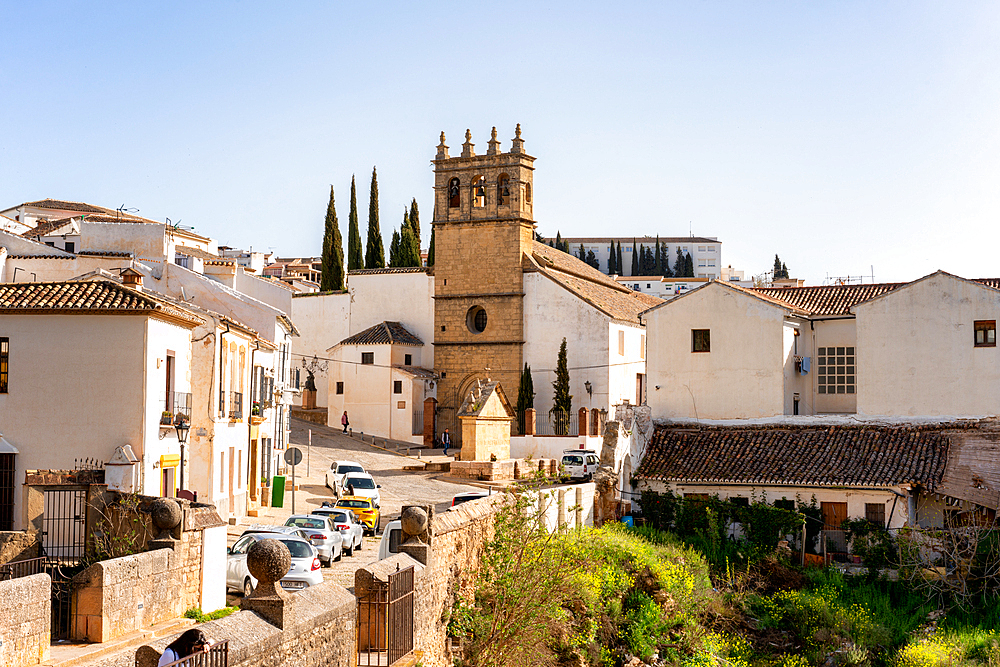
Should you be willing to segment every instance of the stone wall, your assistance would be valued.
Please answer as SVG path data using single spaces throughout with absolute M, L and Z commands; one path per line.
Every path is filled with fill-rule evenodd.
M 51 579 L 46 573 L 0 582 L 0 599 L 4 600 L 4 612 L 0 617 L 0 665 L 15 667 L 39 664 L 47 660 L 49 656 L 51 600 Z
M 24 560 L 39 557 L 39 533 L 31 533 L 20 531 L 0 531 L 0 565 L 13 561 Z
M 271 624 L 253 611 L 241 611 L 222 619 L 199 626 L 212 642 L 229 640 L 229 667 L 276 667 L 288 665 L 350 667 L 355 664 L 355 638 L 356 604 L 354 596 L 341 586 L 333 582 L 325 582 L 294 594 L 294 621 L 283 630 Z M 165 647 L 177 637 L 179 633 L 139 648 L 135 658 L 135 667 L 155 667 Z
M 182 615 L 184 611 L 184 560 L 170 548 L 153 551 L 99 562 L 86 569 L 75 578 L 73 626 L 71 632 L 74 639 L 96 642 L 105 642 L 127 634 Z

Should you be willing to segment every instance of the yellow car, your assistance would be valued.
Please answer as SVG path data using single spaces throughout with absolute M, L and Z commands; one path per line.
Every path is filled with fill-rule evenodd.
M 337 508 L 349 509 L 357 516 L 359 521 L 374 535 L 380 527 L 380 511 L 372 499 L 360 496 L 343 496 L 336 503 Z

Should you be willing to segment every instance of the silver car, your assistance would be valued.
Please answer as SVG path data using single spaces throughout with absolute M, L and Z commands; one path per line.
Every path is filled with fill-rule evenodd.
M 343 539 L 341 533 L 328 518 L 316 515 L 293 515 L 286 521 L 285 526 L 302 530 L 306 532 L 308 541 L 316 548 L 323 563 L 328 567 L 334 561 L 338 561 L 342 558 Z
M 249 596 L 257 585 L 257 581 L 249 572 L 246 561 L 248 550 L 255 542 L 266 539 L 274 539 L 283 543 L 289 550 L 291 557 L 291 566 L 286 576 L 281 579 L 280 584 L 286 590 L 298 590 L 321 583 L 323 579 L 317 551 L 309 542 L 298 537 L 281 535 L 276 533 L 254 533 L 243 534 L 232 547 L 227 548 L 227 565 L 226 584 L 227 590 L 241 591 L 244 597 Z
M 349 556 L 353 556 L 354 550 L 363 548 L 364 526 L 351 511 L 335 507 L 321 507 L 313 511 L 313 515 L 328 517 L 341 534 L 344 552 Z

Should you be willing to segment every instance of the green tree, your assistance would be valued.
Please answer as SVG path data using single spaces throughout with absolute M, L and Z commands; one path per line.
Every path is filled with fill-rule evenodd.
M 782 277 L 781 275 L 782 271 L 782 264 L 780 259 L 778 255 L 776 254 L 774 259 L 774 263 L 772 271 L 772 275 L 774 279 L 778 279 Z
M 582 261 L 586 261 L 586 251 L 584 245 L 581 243 L 578 250 L 577 257 Z
M 398 252 L 398 265 L 404 267 L 417 267 L 421 266 L 421 260 L 419 246 L 413 232 L 412 223 L 401 228 Z
M 683 253 L 679 245 L 676 250 L 676 255 L 673 270 L 674 277 L 683 277 L 686 275 L 685 270 L 685 261 Z
M 630 276 L 639 276 L 639 258 L 638 253 L 636 247 L 635 240 L 633 241 L 632 252 L 631 271 Z
M 600 270 L 599 261 L 596 256 L 596 255 L 592 249 L 587 251 L 586 263 L 598 270 Z
M 335 208 L 334 189 L 331 184 L 330 194 L 325 222 L 322 253 L 321 291 L 338 291 L 344 289 L 344 266 L 343 245 Z
M 567 345 L 565 336 L 561 343 L 557 359 L 556 380 L 552 383 L 554 391 L 553 407 L 551 412 L 554 413 L 554 420 L 556 435 L 568 435 L 569 429 L 569 416 L 572 408 L 571 404 L 572 398 L 569 392 L 569 377 L 567 357 Z
M 655 249 L 654 268 L 653 275 L 663 276 L 662 250 L 658 235 L 656 238 Z
M 520 378 L 517 402 L 517 406 L 516 411 L 520 433 L 523 434 L 525 429 L 524 415 L 525 411 L 534 407 L 534 401 L 535 393 L 532 380 L 530 367 L 526 362 Z
M 350 207 L 349 218 L 348 263 L 348 270 L 355 270 L 364 268 L 364 260 L 360 236 L 357 209 L 355 179 L 352 174 Z
M 393 230 L 393 235 L 390 243 L 389 252 L 389 258 L 388 267 L 396 267 L 401 266 L 399 263 L 399 256 L 400 234 L 398 230 Z
M 692 257 L 690 253 L 687 253 L 684 260 L 685 272 L 685 277 L 694 277 L 694 269 Z
M 558 250 L 562 250 L 562 243 L 561 232 L 557 230 L 557 236 L 556 236 L 554 248 Z
M 410 206 L 409 217 L 410 227 L 416 242 L 418 252 L 417 253 L 419 260 L 419 252 L 421 248 L 421 232 L 419 218 L 419 212 L 417 202 L 415 198 L 413 198 Z M 417 267 L 421 264 L 418 262 Z
M 427 267 L 434 267 L 435 237 L 435 231 L 432 225 L 432 231 L 429 245 L 427 263 Z
M 373 167 L 370 195 L 369 218 L 367 237 L 367 243 L 365 259 L 365 269 L 385 268 L 385 253 L 379 223 L 379 211 L 377 173 Z
M 622 250 L 620 240 L 617 244 L 616 257 L 616 267 L 619 275 L 624 275 L 624 266 L 623 261 Z
M 608 275 L 616 275 L 618 272 L 617 260 L 615 246 L 615 244 L 612 240 L 611 245 L 609 252 L 608 267 Z
M 783 279 L 787 279 L 789 278 L 789 274 L 787 266 L 783 261 L 782 266 L 782 277 Z

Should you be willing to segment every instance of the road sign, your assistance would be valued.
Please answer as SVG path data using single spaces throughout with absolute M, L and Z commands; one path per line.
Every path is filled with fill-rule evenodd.
M 292 465 L 297 465 L 301 463 L 303 457 L 300 449 L 294 447 L 290 447 L 285 451 L 284 458 L 285 462 Z

